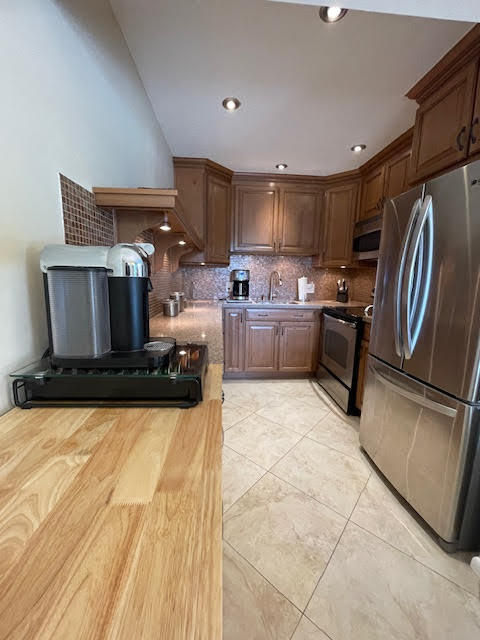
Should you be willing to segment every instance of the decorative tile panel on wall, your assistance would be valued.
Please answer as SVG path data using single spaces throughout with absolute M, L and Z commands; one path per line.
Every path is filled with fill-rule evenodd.
M 297 298 L 297 278 L 305 276 L 315 284 L 315 293 L 309 297 L 317 299 L 335 299 L 337 280 L 345 278 L 349 287 L 350 299 L 369 303 L 371 291 L 375 284 L 375 269 L 313 269 L 311 257 L 231 255 L 229 267 L 214 268 L 202 267 L 183 267 L 185 293 L 188 298 L 197 299 L 212 299 L 226 296 L 231 269 L 250 269 L 250 294 L 253 299 L 260 299 L 261 295 L 268 296 L 270 273 L 276 269 L 281 275 L 283 285 L 277 289 L 279 301 L 288 301 Z
M 65 240 L 66 244 L 85 245 L 110 246 L 114 244 L 114 228 L 113 213 L 96 207 L 93 193 L 59 173 L 61 190 L 64 224 Z
M 93 193 L 59 173 L 61 190 L 65 237 L 66 244 L 85 245 L 110 246 L 115 245 L 114 217 L 112 213 L 96 207 Z M 151 280 L 154 288 L 149 297 L 150 317 L 162 312 L 162 305 L 161 300 L 169 296 L 172 291 L 183 290 L 183 274 L 181 270 L 171 273 L 168 254 L 164 253 L 160 271 L 152 274 Z M 146 231 L 136 238 L 136 242 L 153 242 L 153 235 L 150 231 Z

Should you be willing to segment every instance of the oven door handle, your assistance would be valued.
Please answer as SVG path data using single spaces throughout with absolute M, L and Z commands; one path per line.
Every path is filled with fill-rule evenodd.
M 331 318 L 336 322 L 342 323 L 344 325 L 348 326 L 352 328 L 356 328 L 357 326 L 355 323 L 346 321 L 341 319 L 334 316 L 328 316 Z

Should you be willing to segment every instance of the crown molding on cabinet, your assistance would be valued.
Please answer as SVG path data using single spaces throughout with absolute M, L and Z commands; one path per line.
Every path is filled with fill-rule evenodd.
M 480 24 L 476 24 L 462 39 L 439 60 L 433 68 L 429 71 L 406 93 L 406 97 L 415 100 L 420 104 L 429 95 L 443 85 L 448 78 L 456 73 L 471 61 L 480 56 Z
M 412 127 L 399 136 L 361 166 L 359 170 L 362 175 L 370 172 L 375 167 L 383 163 L 399 153 L 410 148 L 411 148 L 413 136 L 414 128 L 412 125 Z
M 213 174 L 224 179 L 231 180 L 234 172 L 226 167 L 219 164 L 207 158 L 173 157 L 174 168 L 191 168 L 207 169 L 210 174 Z

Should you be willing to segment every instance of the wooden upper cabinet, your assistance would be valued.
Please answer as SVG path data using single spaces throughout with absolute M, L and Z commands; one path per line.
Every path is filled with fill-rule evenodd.
M 472 120 L 471 125 L 470 134 L 470 138 L 469 153 L 471 154 L 480 152 L 480 66 L 479 71 L 477 77 L 477 81 Z
M 214 263 L 229 263 L 231 205 L 230 198 L 231 188 L 230 183 L 208 174 L 207 179 L 207 224 L 206 261 Z
M 385 167 L 385 171 L 384 194 L 386 198 L 393 198 L 403 193 L 409 189 L 409 177 L 410 155 L 410 149 L 408 149 L 387 161 Z
M 381 213 L 383 206 L 385 171 L 385 166 L 383 164 L 371 170 L 365 177 L 362 184 L 362 192 L 359 216 L 360 221 L 377 215 Z
M 318 253 L 318 228 L 320 217 L 321 193 L 287 187 L 281 190 L 281 203 L 279 219 L 279 236 L 277 250 L 281 254 L 304 255 L 313 255 Z
M 207 159 L 201 158 L 174 158 L 175 182 L 183 208 L 195 227 L 199 236 L 204 240 L 203 247 L 197 247 L 181 258 L 181 262 L 189 264 L 229 264 L 230 243 L 231 235 L 231 181 L 233 173 L 228 169 Z
M 358 183 L 353 183 L 330 188 L 325 192 L 325 203 L 323 219 L 323 247 L 318 259 L 314 262 L 314 266 L 335 267 L 349 264 L 352 259 L 353 231 L 356 215 L 358 191 Z
M 478 62 L 475 60 L 458 71 L 423 100 L 419 100 L 419 106 L 416 116 L 412 150 L 411 173 L 411 181 L 416 182 L 429 177 L 467 158 L 469 151 L 469 141 L 478 73 Z
M 252 253 L 275 253 L 276 247 L 276 220 L 278 205 L 278 189 L 249 185 L 235 185 L 234 226 L 232 250 L 239 252 Z

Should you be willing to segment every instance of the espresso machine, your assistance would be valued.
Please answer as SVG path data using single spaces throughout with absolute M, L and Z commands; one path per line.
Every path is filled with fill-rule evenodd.
M 229 301 L 236 302 L 249 301 L 249 290 L 250 270 L 236 269 L 231 271 L 230 276 L 231 289 Z
M 121 243 L 111 247 L 60 245 L 47 245 L 41 253 L 40 264 L 43 275 L 49 347 L 40 361 L 13 373 L 13 396 L 16 405 L 22 408 L 41 406 L 170 406 L 185 408 L 196 405 L 202 399 L 203 377 L 208 366 L 207 345 L 178 345 L 173 337 L 150 338 L 148 293 L 151 289 L 149 257 L 154 253 L 153 245 L 146 243 Z

